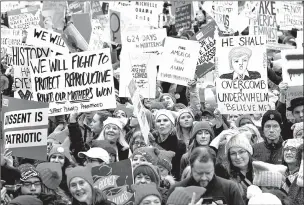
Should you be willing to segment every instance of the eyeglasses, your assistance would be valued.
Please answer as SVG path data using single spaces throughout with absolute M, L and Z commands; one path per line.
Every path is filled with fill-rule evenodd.
M 147 145 L 143 142 L 136 141 L 135 140 L 134 145 L 139 146 L 145 146 Z
M 241 156 L 242 156 L 248 151 L 244 150 L 240 150 L 237 152 L 230 152 L 230 157 L 235 158 L 238 156 L 236 155 Z
M 35 182 L 23 182 L 22 185 L 29 188 L 32 187 L 33 184 L 36 188 L 40 186 L 41 186 L 41 182 L 39 181 Z
M 294 147 L 288 147 L 284 148 L 285 153 L 286 152 L 291 151 L 291 153 L 296 153 L 297 149 Z

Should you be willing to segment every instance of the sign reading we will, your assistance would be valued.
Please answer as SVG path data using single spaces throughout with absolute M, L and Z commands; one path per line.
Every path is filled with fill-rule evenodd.
M 256 19 L 250 21 L 249 31 L 250 35 L 266 35 L 267 37 L 267 43 L 275 43 L 278 41 L 277 30 L 277 26 L 276 13 L 275 8 L 276 2 L 272 1 L 260 1 L 258 6 L 255 8 L 258 9 L 258 15 Z
M 200 47 L 199 42 L 173 38 L 167 37 L 165 40 L 164 50 L 162 56 L 161 63 L 159 67 L 159 71 L 157 79 L 161 81 L 187 86 L 189 81 L 194 79 L 196 64 L 198 58 Z
M 157 29 L 145 30 L 141 31 L 127 31 L 124 33 L 122 43 L 127 50 L 131 50 L 138 49 L 142 51 L 143 52 L 152 52 L 161 51 L 163 48 L 164 40 L 167 35 L 166 30 L 167 29 Z
M 45 46 L 49 47 L 63 54 L 68 54 L 69 52 L 69 50 L 64 41 L 61 37 L 62 36 L 58 33 L 38 27 L 33 27 L 29 29 L 28 32 L 26 43 L 30 45 Z
M 42 160 L 46 160 L 47 156 L 47 143 L 48 121 L 48 104 L 18 99 L 4 96 L 3 99 L 3 114 L 4 112 L 3 120 L 3 124 L 5 140 L 5 146 L 11 150 L 13 156 L 23 157 L 28 158 Z
M 266 36 L 241 36 L 239 37 L 225 37 L 219 38 L 216 42 L 216 49 L 222 51 L 216 53 L 216 65 L 219 73 L 219 77 L 216 81 L 217 101 L 220 112 L 224 114 L 244 114 L 263 113 L 269 109 L 268 103 L 269 99 L 268 92 L 267 71 Z
M 111 61 L 110 49 L 108 48 L 104 50 L 75 53 L 54 58 L 45 58 L 35 59 L 30 61 L 31 80 L 32 84 L 33 97 L 35 101 L 48 102 L 50 103 L 49 114 L 53 116 L 71 113 L 75 111 L 80 112 L 85 112 L 105 109 L 116 108 L 116 102 L 114 89 L 113 72 Z

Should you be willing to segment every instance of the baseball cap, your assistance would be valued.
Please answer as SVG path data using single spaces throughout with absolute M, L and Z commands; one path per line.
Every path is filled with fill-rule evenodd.
M 109 163 L 110 157 L 107 151 L 99 147 L 95 147 L 90 149 L 86 152 L 79 152 L 78 155 L 80 158 L 84 158 L 86 157 L 100 159 L 107 163 Z

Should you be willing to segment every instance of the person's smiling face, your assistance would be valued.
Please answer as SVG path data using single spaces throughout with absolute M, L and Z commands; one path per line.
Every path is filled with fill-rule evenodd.
M 69 187 L 70 192 L 73 197 L 74 198 L 78 201 L 82 203 L 89 201 L 91 198 L 92 200 L 92 188 L 90 184 L 82 178 L 78 177 L 74 177 L 70 182 L 70 189 Z

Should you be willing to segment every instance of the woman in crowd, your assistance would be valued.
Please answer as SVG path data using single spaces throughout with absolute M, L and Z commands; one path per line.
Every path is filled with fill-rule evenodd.
M 303 147 L 303 140 L 301 139 L 289 139 L 283 142 L 283 157 L 282 164 L 288 167 L 285 174 L 286 178 L 286 179 L 282 187 L 286 192 L 287 193 L 289 192 L 289 188 L 290 186 L 298 175 L 299 170 L 300 168 L 301 158 L 301 154 L 299 151 L 301 147 L 302 145 Z
M 176 122 L 176 134 L 178 139 L 183 141 L 186 145 L 187 149 L 188 149 L 191 136 L 191 132 L 193 125 L 194 120 L 194 116 L 192 112 L 189 108 L 184 108 L 186 109 L 183 109 L 178 112 L 178 116 Z
M 129 145 L 127 143 L 125 139 L 125 135 L 123 133 L 123 129 L 125 125 L 119 118 L 115 118 L 109 117 L 104 121 L 103 125 L 103 129 L 100 134 L 100 135 L 97 140 L 104 140 L 108 141 L 111 145 L 113 145 L 116 150 L 117 154 L 117 161 L 123 160 L 128 158 L 129 157 L 131 153 L 129 149 Z
M 180 169 L 181 173 L 183 172 L 185 168 L 189 165 L 190 154 L 194 148 L 198 147 L 199 146 L 209 146 L 210 142 L 215 138 L 214 133 L 209 123 L 205 121 L 194 122 L 193 128 L 191 134 L 190 143 L 190 147 L 188 151 L 182 156 L 180 164 Z
M 132 185 L 132 188 L 135 193 L 136 193 L 135 198 L 134 205 L 161 205 L 162 198 L 160 193 L 159 192 L 155 183 L 149 183 L 151 184 L 137 185 Z
M 144 139 L 143 135 L 141 131 L 135 131 L 132 136 L 129 143 L 130 148 L 132 152 L 132 153 L 137 149 L 141 147 L 143 147 L 147 146 L 147 145 Z M 149 135 L 151 135 L 150 132 Z
M 93 179 L 91 173 L 91 172 L 88 168 L 79 166 L 69 169 L 67 172 L 67 185 L 72 196 L 72 205 L 114 205 L 114 203 L 107 200 L 107 197 L 98 189 L 94 189 L 93 186 Z
M 159 110 L 156 115 L 155 120 L 155 125 L 156 133 L 155 131 L 153 135 L 154 135 L 155 141 L 152 146 L 159 147 L 160 149 L 164 149 L 168 151 L 172 151 L 175 152 L 175 156 L 172 160 L 172 175 L 177 179 L 181 178 L 180 177 L 180 161 L 182 156 L 186 151 L 186 146 L 184 142 L 178 139 L 175 133 L 176 133 L 174 125 L 175 124 L 175 120 L 170 110 Z
M 252 183 L 253 179 L 252 160 L 253 149 L 251 145 L 250 144 L 248 139 L 244 133 L 238 133 L 230 138 L 227 143 L 226 146 L 226 151 L 228 159 L 229 164 L 228 168 L 228 172 L 230 176 L 230 179 L 236 182 L 238 186 L 240 192 L 243 197 L 243 200 L 246 201 L 247 197 L 247 192 L 246 194 L 247 189 Z

